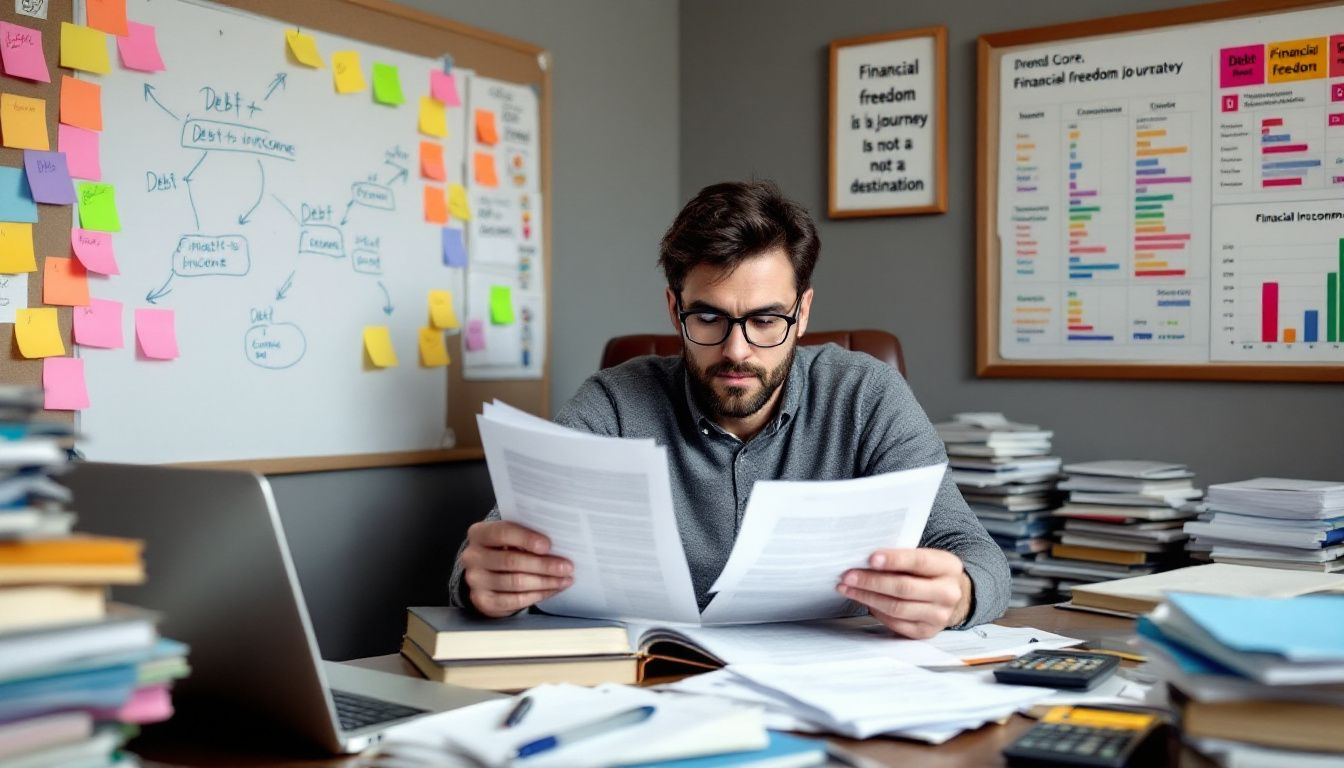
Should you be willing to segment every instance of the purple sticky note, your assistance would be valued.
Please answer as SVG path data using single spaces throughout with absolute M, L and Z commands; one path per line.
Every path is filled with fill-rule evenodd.
M 75 191 L 67 166 L 66 155 L 62 152 L 56 151 L 24 150 L 24 163 L 31 192 L 36 202 L 49 204 L 68 205 L 75 203 Z
M 123 326 L 123 306 L 121 302 L 94 298 L 90 298 L 90 305 L 73 307 L 73 334 L 75 343 L 84 346 L 117 349 L 124 347 Z
M 177 358 L 179 353 L 175 332 L 175 310 L 165 309 L 135 309 L 136 335 L 141 352 L 150 359 L 169 360 Z
M 123 66 L 130 69 L 148 72 L 164 71 L 165 67 L 157 44 L 155 28 L 149 25 L 128 21 L 128 36 L 117 38 L 117 46 Z
M 8 76 L 43 82 L 51 82 L 43 48 L 41 31 L 6 22 L 0 22 L 0 57 L 3 61 L 5 72 Z
M 430 70 L 430 82 L 431 96 L 438 101 L 449 107 L 461 106 L 461 102 L 456 83 L 455 76 L 451 73 L 446 73 L 435 70 Z
M 96 181 L 101 180 L 101 171 L 99 147 L 99 134 L 96 132 L 60 123 L 58 127 L 58 149 L 66 155 L 69 174 L 73 178 Z
M 69 357 L 48 357 L 43 360 L 43 384 L 45 399 L 45 408 L 49 410 L 81 410 L 89 407 L 89 400 L 85 379 L 83 359 Z
M 112 233 L 76 228 L 71 229 L 71 239 L 72 249 L 75 255 L 88 271 L 106 275 L 118 275 L 119 270 L 113 250 Z
M 443 227 L 442 235 L 443 262 L 445 266 L 454 267 L 467 267 L 467 254 L 464 243 L 462 230 L 457 228 Z
M 477 319 L 470 319 L 467 324 L 467 328 L 465 340 L 465 348 L 469 351 L 480 351 L 485 349 L 486 343 L 483 324 L 481 320 Z

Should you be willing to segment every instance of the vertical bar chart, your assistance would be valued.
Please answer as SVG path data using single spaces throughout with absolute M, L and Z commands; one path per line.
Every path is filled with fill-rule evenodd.
M 1279 283 L 1275 282 L 1263 282 L 1261 286 L 1261 342 L 1273 342 L 1278 341 Z

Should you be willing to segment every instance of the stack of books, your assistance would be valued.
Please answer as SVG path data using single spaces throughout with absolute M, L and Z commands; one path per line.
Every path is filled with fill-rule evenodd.
M 1151 614 L 1140 619 L 1139 632 L 1149 650 L 1149 671 L 1166 683 L 1171 704 L 1178 713 L 1183 741 L 1222 765 L 1337 765 L 1344 746 L 1344 635 L 1344 596 L 1314 596 L 1279 599 L 1173 594 Z
M 1133 618 L 1153 610 L 1171 593 L 1189 593 L 1244 597 L 1289 598 L 1318 593 L 1344 592 L 1344 575 L 1268 569 L 1250 566 L 1210 563 L 1147 575 L 1077 586 L 1072 590 L 1071 601 L 1059 607 L 1117 615 Z
M 1013 571 L 1011 606 L 1016 607 L 1052 602 L 1057 598 L 1054 579 L 1026 573 L 1026 567 L 1038 554 L 1049 549 L 1055 524 L 1051 511 L 1059 505 L 1060 495 L 1056 489 L 1061 462 L 1058 457 L 1050 456 L 1052 433 L 1035 425 L 1010 422 L 1000 413 L 958 413 L 950 421 L 935 425 L 949 456 L 950 475 L 973 511 L 993 538 L 1004 550 Z
M 1206 508 L 1199 520 L 1186 523 L 1183 529 L 1194 538 L 1191 545 L 1207 551 L 1215 562 L 1326 572 L 1344 572 L 1344 483 L 1277 478 L 1258 478 L 1250 480 L 1210 486 Z
M 1197 503 L 1203 492 L 1193 486 L 1193 474 L 1184 465 L 1150 461 L 1110 460 L 1068 464 L 1063 469 L 1069 476 L 1058 487 L 1069 492 L 1068 502 L 1052 512 L 1062 524 L 1048 554 L 1040 556 L 1029 568 L 1030 574 L 1057 578 L 1060 593 L 1069 593 L 1078 585 L 1153 573 L 1183 566 L 1190 563 L 1183 547 L 1188 536 L 1182 529 L 1183 523 L 1197 515 Z

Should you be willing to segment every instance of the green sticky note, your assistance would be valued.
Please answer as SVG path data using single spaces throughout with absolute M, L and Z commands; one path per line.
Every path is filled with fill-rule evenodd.
M 380 103 L 392 105 L 398 105 L 405 102 L 400 83 L 398 70 L 396 66 L 375 61 L 372 68 L 374 98 Z
M 119 219 L 114 196 L 114 187 L 111 183 L 91 182 L 79 182 L 77 188 L 80 226 L 85 229 L 107 232 L 116 232 L 120 230 Z
M 496 325 L 508 325 L 514 322 L 514 314 L 511 289 L 509 286 L 491 286 L 490 293 L 490 308 L 491 322 Z

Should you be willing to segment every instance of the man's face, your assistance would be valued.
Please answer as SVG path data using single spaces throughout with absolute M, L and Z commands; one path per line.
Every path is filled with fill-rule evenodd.
M 680 297 L 682 311 L 702 311 L 739 317 L 761 313 L 797 315 L 798 323 L 788 330 L 786 340 L 778 346 L 764 347 L 750 344 L 744 336 L 742 325 L 734 325 L 724 342 L 713 345 L 696 344 L 683 336 L 683 353 L 696 396 L 713 416 L 740 419 L 751 417 L 767 406 L 786 379 L 794 354 L 798 336 L 805 330 L 812 297 L 811 288 L 798 297 L 791 263 L 783 249 L 775 249 L 746 260 L 731 272 L 706 266 L 697 267 L 688 274 Z M 770 322 L 753 323 L 749 319 L 747 333 L 757 344 L 776 340 L 761 329 Z M 682 331 L 677 313 L 677 297 L 669 288 L 667 296 L 674 327 Z

